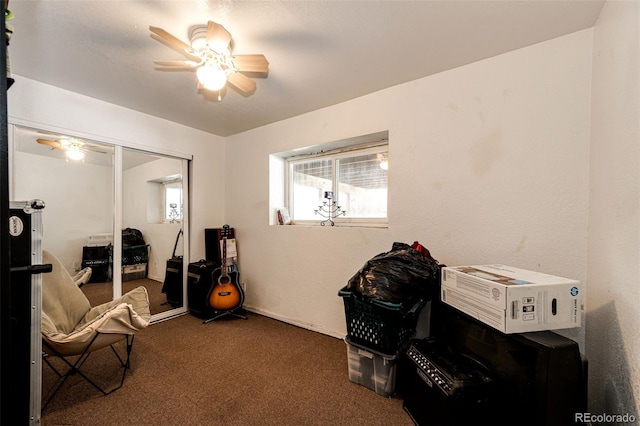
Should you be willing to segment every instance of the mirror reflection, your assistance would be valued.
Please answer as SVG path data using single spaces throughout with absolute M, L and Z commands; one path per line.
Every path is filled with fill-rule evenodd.
M 123 149 L 122 202 L 122 291 L 125 292 L 140 285 L 147 287 L 149 294 L 151 313 L 157 313 L 182 306 L 182 271 L 171 271 L 175 268 L 168 260 L 182 256 L 183 250 L 182 226 L 183 222 L 183 181 L 182 160 L 174 158 L 127 149 Z
M 92 306 L 107 302 L 141 285 L 148 289 L 151 314 L 160 314 L 182 306 L 182 269 L 167 293 L 165 282 L 168 265 L 173 256 L 179 260 L 184 248 L 183 227 L 183 160 L 130 149 L 122 149 L 122 230 L 114 237 L 115 186 L 115 147 L 107 144 L 18 126 L 13 126 L 13 137 L 11 199 L 17 200 L 43 199 L 47 207 L 43 216 L 43 249 L 52 253 L 60 260 L 88 298 Z M 114 269 L 114 238 L 120 238 L 122 243 L 121 271 Z M 114 292 L 114 280 L 122 284 Z

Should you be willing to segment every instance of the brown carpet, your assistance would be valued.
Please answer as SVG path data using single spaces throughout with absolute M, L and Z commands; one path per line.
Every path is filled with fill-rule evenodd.
M 188 315 L 152 325 L 137 335 L 133 349 L 131 367 L 123 387 L 105 397 L 76 375 L 70 378 L 43 413 L 42 425 L 375 425 L 413 425 L 399 397 L 387 398 L 349 380 L 346 344 L 341 340 L 250 313 L 247 320 L 228 317 L 206 324 L 201 319 Z M 94 353 L 85 364 L 85 370 L 99 373 L 96 382 L 116 385 L 119 381 L 118 362 L 108 348 Z M 56 378 L 48 366 L 43 365 L 43 398 L 47 396 Z
M 172 306 L 166 303 L 166 296 L 161 290 L 164 283 L 147 278 L 142 279 L 122 282 L 122 295 L 139 286 L 143 286 L 147 288 L 149 298 L 151 314 L 155 314 L 173 309 Z M 90 302 L 91 306 L 95 306 L 113 300 L 113 287 L 111 282 L 107 283 L 90 283 L 84 284 L 81 288 L 86 297 Z

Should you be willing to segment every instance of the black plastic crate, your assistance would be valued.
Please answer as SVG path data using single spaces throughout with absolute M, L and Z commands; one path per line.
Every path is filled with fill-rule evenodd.
M 148 249 L 149 245 L 138 245 L 134 246 L 122 246 L 122 265 L 133 265 L 140 264 L 148 262 Z
M 344 304 L 348 338 L 355 343 L 385 354 L 396 354 L 415 335 L 417 322 L 420 311 L 426 304 L 425 300 L 419 299 L 402 303 L 392 303 L 364 297 L 350 290 L 345 287 L 339 291 L 338 295 L 343 298 Z

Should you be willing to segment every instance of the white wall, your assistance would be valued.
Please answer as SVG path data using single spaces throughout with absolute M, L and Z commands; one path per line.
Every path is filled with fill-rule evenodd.
M 148 221 L 149 198 L 147 194 L 149 181 L 181 173 L 182 167 L 182 161 L 174 158 L 161 158 L 127 170 L 123 172 L 123 227 L 129 227 L 139 229 L 143 234 L 146 242 L 149 246 L 148 277 L 160 281 L 164 281 L 166 268 L 166 260 L 171 258 L 173 249 L 178 232 L 181 227 L 181 223 L 163 223 L 156 217 Z M 155 201 L 163 202 L 162 194 L 158 194 Z M 176 250 L 177 254 L 182 254 L 182 250 Z M 164 209 L 159 213 L 163 217 Z
M 226 218 L 237 231 L 240 278 L 247 283 L 246 306 L 283 320 L 340 337 L 346 333 L 344 310 L 337 292 L 368 258 L 389 249 L 394 241 L 411 243 L 416 239 L 431 250 L 433 257 L 446 264 L 502 263 L 586 281 L 590 90 L 592 30 L 580 32 L 415 81 L 227 138 Z M 388 129 L 390 137 L 389 202 L 389 229 L 269 226 L 269 154 Z M 584 344 L 584 329 L 564 333 Z
M 591 138 L 591 160 L 589 224 L 589 291 L 587 319 L 586 354 L 590 363 L 590 410 L 595 413 L 635 413 L 637 419 L 640 414 L 640 335 L 638 331 L 640 291 L 640 1 L 609 1 L 604 5 L 594 29 Z
M 44 127 L 48 130 L 57 129 L 61 131 L 79 132 L 93 140 L 114 143 L 144 149 L 159 149 L 166 153 L 189 154 L 194 155 L 190 170 L 191 184 L 190 189 L 192 198 L 190 215 L 191 225 L 191 258 L 198 259 L 203 258 L 205 253 L 204 240 L 204 228 L 220 227 L 224 217 L 224 205 L 215 201 L 223 198 L 223 189 L 221 183 L 224 179 L 224 139 L 219 137 L 162 119 L 94 99 L 22 77 L 14 74 L 16 82 L 8 92 L 8 115 L 10 123 L 18 122 L 37 128 Z

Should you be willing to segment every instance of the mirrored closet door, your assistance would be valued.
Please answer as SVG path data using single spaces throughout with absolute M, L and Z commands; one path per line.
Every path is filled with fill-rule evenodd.
M 92 140 L 14 125 L 10 126 L 12 145 L 11 160 L 11 200 L 42 199 L 46 205 L 43 216 L 43 248 L 58 257 L 71 275 L 75 276 L 91 267 L 91 276 L 80 278 L 78 284 L 93 306 L 109 301 L 138 286 L 145 286 L 149 294 L 152 321 L 161 320 L 186 311 L 184 302 L 186 278 L 185 271 L 170 271 L 171 282 L 168 289 L 165 280 L 172 256 L 178 259 L 188 250 L 187 225 L 188 161 L 180 158 L 122 147 Z
M 178 260 L 184 253 L 185 199 L 187 195 L 186 186 L 187 175 L 183 160 L 166 156 L 124 148 L 122 166 L 122 238 L 121 275 L 123 293 L 141 284 L 147 287 L 150 300 L 151 313 L 156 314 L 184 306 L 182 266 Z

